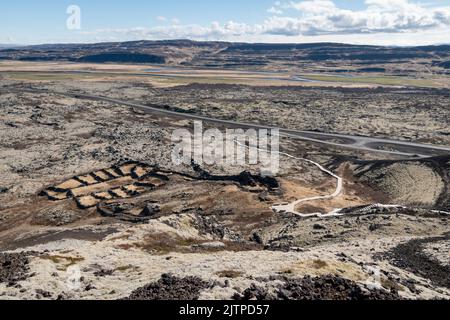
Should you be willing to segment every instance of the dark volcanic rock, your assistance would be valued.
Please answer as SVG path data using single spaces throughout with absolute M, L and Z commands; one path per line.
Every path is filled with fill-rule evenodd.
M 39 298 L 47 298 L 47 299 L 52 297 L 52 293 L 41 289 L 36 289 L 36 297 Z
M 255 300 L 253 299 L 260 300 L 275 300 L 275 297 L 268 292 L 267 289 L 258 286 L 254 284 L 253 283 L 250 287 L 243 291 L 242 295 L 241 295 L 237 293 L 232 297 L 234 300 Z
M 114 275 L 112 274 L 116 271 L 115 270 L 109 269 L 101 269 L 98 271 L 94 272 L 94 275 L 98 277 L 104 277 Z
M 314 278 L 309 276 L 299 279 L 292 279 L 284 278 L 285 283 L 277 288 L 272 295 L 266 289 L 253 285 L 242 293 L 242 295 L 237 294 L 232 297 L 236 300 L 249 300 L 253 299 L 262 300 L 397 300 L 401 299 L 397 292 L 388 292 L 384 290 L 370 289 L 362 287 L 353 281 L 331 275 L 327 275 Z
M 147 217 L 151 217 L 161 212 L 160 204 L 150 203 L 148 204 L 147 204 L 141 213 L 140 216 Z
M 265 192 L 261 192 L 258 196 L 258 199 L 263 202 L 267 202 L 270 201 L 270 197 L 267 191 L 263 191 Z
M 29 266 L 29 261 L 28 254 L 24 253 L 0 253 L 0 283 L 6 283 L 11 286 L 16 284 L 17 282 L 22 281 L 28 278 Z
M 314 224 L 313 227 L 314 230 L 325 230 L 326 228 L 325 226 L 318 224 Z
M 450 266 L 441 264 L 437 261 L 427 256 L 423 251 L 425 245 L 431 243 L 448 240 L 450 239 L 450 233 L 441 237 L 437 237 L 425 239 L 416 239 L 403 244 L 401 244 L 386 254 L 386 257 L 391 260 L 394 265 L 400 268 L 405 269 L 427 279 L 431 280 L 434 285 L 442 287 L 450 288 Z
M 240 184 L 246 186 L 256 186 L 256 182 L 253 176 L 250 172 L 246 171 L 244 171 L 239 174 L 237 178 Z
M 233 241 L 240 241 L 242 240 L 239 234 L 234 232 L 228 228 L 223 225 L 216 217 L 212 216 L 205 216 L 197 214 L 195 217 L 196 218 L 194 224 L 197 229 L 201 235 L 211 235 L 215 239 L 222 240 L 225 238 L 229 239 Z
M 193 277 L 179 278 L 168 274 L 164 274 L 159 281 L 147 285 L 134 291 L 126 300 L 196 300 L 199 298 L 201 290 L 207 288 L 208 284 L 199 278 Z
M 197 179 L 213 181 L 233 181 L 238 183 L 242 186 L 248 186 L 253 187 L 259 185 L 266 186 L 270 192 L 280 187 L 279 183 L 276 178 L 270 176 L 254 175 L 248 171 L 244 171 L 237 175 L 213 175 L 208 172 L 192 161 L 191 166 L 198 176 Z
M 286 283 L 277 293 L 277 297 L 282 300 L 396 300 L 400 299 L 397 293 L 392 293 L 382 290 L 370 290 L 361 287 L 353 281 L 329 275 L 315 278 L 307 277 L 300 279 L 289 279 Z

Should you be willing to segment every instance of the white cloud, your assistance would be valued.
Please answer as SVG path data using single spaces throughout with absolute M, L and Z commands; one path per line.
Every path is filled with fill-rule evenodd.
M 283 14 L 283 10 L 275 6 L 270 7 L 267 11 L 269 13 L 278 15 Z
M 279 1 L 275 1 L 272 7 L 271 7 L 266 11 L 269 13 L 277 15 L 282 15 L 285 11 L 286 10 L 291 8 L 291 5 L 292 4 Z
M 306 16 L 311 16 L 315 15 L 328 14 L 332 13 L 337 10 L 337 9 L 333 1 L 325 0 L 307 0 L 309 1 L 294 2 L 290 2 L 290 7 L 302 12 Z
M 449 26 L 450 8 L 446 7 L 438 8 L 431 8 L 412 3 L 407 0 L 365 0 L 367 6 L 365 10 L 355 11 L 338 8 L 333 1 L 327 0 L 307 0 L 309 1 L 291 2 L 289 6 L 299 12 L 299 16 L 292 18 L 285 18 L 284 22 L 286 30 L 286 34 L 292 34 L 296 32 L 299 34 L 324 34 L 339 33 L 350 34 L 384 32 L 393 32 L 418 31 L 441 26 Z M 278 20 L 275 32 L 280 33 L 280 25 L 283 21 Z M 268 32 L 271 32 L 270 27 Z
M 450 7 L 441 7 L 420 5 L 407 0 L 365 0 L 366 8 L 362 10 L 350 10 L 337 7 L 332 0 L 306 0 L 294 2 L 284 2 L 276 1 L 270 10 L 274 15 L 259 24 L 250 24 L 231 21 L 223 24 L 215 22 L 205 26 L 197 25 L 183 25 L 175 18 L 170 20 L 173 24 L 147 28 L 119 29 L 96 30 L 89 34 L 97 36 L 114 37 L 121 40 L 134 39 L 172 39 L 187 38 L 195 40 L 254 41 L 282 42 L 317 41 L 360 42 L 386 44 L 426 44 L 440 42 L 450 42 L 448 36 L 450 29 Z M 167 17 L 157 17 L 160 22 L 170 21 Z M 279 16 L 284 13 L 290 16 Z
M 170 21 L 172 24 L 177 25 L 181 23 L 181 21 L 177 18 L 173 18 L 169 19 L 168 17 L 163 16 L 159 16 L 156 18 L 158 22 L 165 23 Z
M 390 12 L 398 10 L 417 10 L 422 8 L 419 5 L 411 3 L 407 0 L 366 0 L 365 2 L 368 7 L 368 10 L 377 10 L 386 11 Z

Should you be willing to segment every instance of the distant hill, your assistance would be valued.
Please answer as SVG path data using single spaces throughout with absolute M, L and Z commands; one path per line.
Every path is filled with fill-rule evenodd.
M 0 44 L 0 49 L 4 49 L 13 48 L 24 47 L 20 45 L 8 44 Z
M 446 61 L 443 62 L 437 64 L 439 65 L 439 66 L 446 69 L 450 69 L 450 60 Z
M 381 72 L 386 69 L 386 64 L 409 64 L 415 61 L 417 66 L 422 65 L 432 66 L 438 72 L 448 72 L 448 62 L 450 58 L 450 45 L 409 47 L 389 47 L 366 45 L 353 45 L 338 43 L 284 44 L 249 43 L 209 42 L 202 41 L 178 40 L 148 41 L 140 41 L 85 44 L 47 44 L 0 50 L 0 59 L 4 59 L 28 61 L 63 61 L 109 63 L 138 63 L 180 65 L 195 67 L 224 68 L 240 68 L 269 69 L 273 67 L 286 69 L 293 68 L 309 68 L 313 66 L 334 68 L 336 72 L 342 72 L 339 67 L 349 65 L 363 72 Z M 404 70 L 409 71 L 405 66 Z
M 122 63 L 140 63 L 161 64 L 165 64 L 165 58 L 160 56 L 148 54 L 136 53 L 126 53 L 120 52 L 122 53 L 103 53 L 83 56 L 77 59 L 78 62 L 103 63 L 109 62 Z

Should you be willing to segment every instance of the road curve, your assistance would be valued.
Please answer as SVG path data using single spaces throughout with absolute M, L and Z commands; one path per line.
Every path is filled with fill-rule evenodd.
M 338 197 L 342 193 L 344 184 L 344 180 L 340 177 L 331 171 L 327 169 L 320 164 L 314 161 L 304 158 L 296 157 L 287 153 L 281 152 L 277 152 L 279 155 L 297 160 L 306 162 L 311 164 L 317 167 L 321 171 L 327 174 L 336 179 L 337 183 L 336 188 L 333 194 L 318 196 L 311 197 L 300 199 L 290 203 L 284 204 L 276 204 L 271 207 L 272 210 L 277 213 L 290 213 L 298 216 L 303 218 L 314 217 L 323 217 L 340 216 L 339 212 L 342 208 L 338 208 L 331 212 L 325 214 L 317 212 L 318 213 L 307 213 L 309 214 L 302 213 L 296 210 L 296 207 L 301 203 L 309 202 L 319 200 L 327 200 L 332 199 Z M 247 149 L 255 148 L 257 150 L 265 152 L 274 152 L 263 149 L 256 146 L 248 146 L 237 141 L 234 142 L 241 147 Z
M 426 157 L 444 155 L 450 155 L 450 147 L 417 143 L 397 140 L 350 135 L 318 132 L 289 129 L 285 129 L 267 125 L 241 122 L 237 121 L 213 118 L 205 116 L 168 110 L 159 105 L 153 104 L 145 105 L 141 103 L 127 101 L 101 96 L 84 94 L 73 92 L 60 92 L 37 89 L 25 89 L 11 88 L 3 87 L 0 91 L 15 92 L 47 93 L 83 99 L 102 101 L 132 107 L 146 112 L 153 113 L 185 119 L 197 120 L 246 129 L 279 129 L 281 136 L 322 144 L 336 147 L 401 156 L 412 157 Z
M 302 203 L 320 200 L 328 200 L 336 198 L 342 194 L 344 187 L 344 179 L 326 168 L 320 164 L 309 159 L 296 157 L 287 153 L 282 152 L 278 152 L 279 155 L 297 160 L 306 162 L 314 165 L 321 171 L 329 175 L 337 181 L 335 192 L 332 194 L 298 199 L 290 203 L 272 205 L 271 208 L 274 212 L 279 214 L 286 213 L 292 214 L 302 218 L 307 218 L 314 217 L 321 218 L 340 217 L 346 215 L 342 212 L 344 208 L 336 208 L 330 212 L 326 213 L 317 212 L 315 213 L 302 213 L 297 210 L 297 206 Z M 360 209 L 355 209 L 352 214 L 367 214 L 374 209 L 386 208 L 389 209 L 395 208 L 396 209 L 407 209 L 409 208 L 403 205 L 383 204 L 375 203 L 377 204 L 368 204 Z M 248 146 L 237 141 L 234 142 L 241 147 L 247 149 L 254 148 L 260 151 L 267 152 L 274 152 L 263 149 L 256 146 Z M 433 213 L 443 215 L 450 215 L 450 212 L 435 210 L 429 210 Z M 417 209 L 417 208 L 408 207 L 412 209 Z

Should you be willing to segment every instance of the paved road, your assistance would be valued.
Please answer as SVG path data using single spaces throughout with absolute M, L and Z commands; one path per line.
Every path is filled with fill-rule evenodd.
M 102 101 L 123 105 L 135 108 L 146 112 L 159 114 L 177 118 L 197 120 L 240 128 L 247 129 L 280 129 L 280 136 L 303 140 L 336 147 L 367 151 L 395 155 L 410 157 L 426 157 L 442 155 L 450 155 L 450 147 L 425 144 L 387 139 L 350 135 L 326 133 L 278 128 L 272 126 L 213 118 L 199 115 L 168 110 L 159 105 L 153 104 L 149 104 L 145 105 L 141 103 L 117 99 L 94 95 L 90 95 L 70 92 L 51 92 L 47 90 L 30 89 L 2 88 L 0 90 L 5 91 L 41 93 L 47 93 L 73 97 L 83 99 Z

